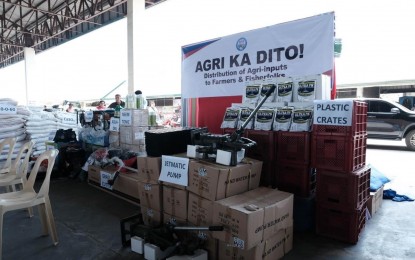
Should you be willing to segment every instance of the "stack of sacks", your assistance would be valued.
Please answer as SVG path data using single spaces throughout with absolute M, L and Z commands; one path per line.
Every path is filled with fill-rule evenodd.
M 56 132 L 57 128 L 57 120 L 52 112 L 48 112 L 32 108 L 31 109 L 32 114 L 27 118 L 26 127 L 26 131 L 28 135 L 28 139 L 35 141 L 33 152 L 34 157 L 35 156 L 39 155 L 45 151 L 46 151 L 46 141 L 50 140 L 51 134 Z
M 69 129 L 73 129 L 74 131 L 77 135 L 78 136 L 79 131 L 81 127 L 77 119 L 77 114 L 75 113 L 70 113 L 63 111 L 57 111 L 53 113 L 56 118 L 58 123 L 57 126 L 58 129 L 62 129 L 66 130 Z
M 16 113 L 14 114 L 5 112 L 0 114 L 0 142 L 7 138 L 13 137 L 16 138 L 16 145 L 15 143 L 12 159 L 15 158 L 20 148 L 25 141 L 26 137 L 25 128 L 25 123 L 27 116 L 30 112 L 21 107 L 17 107 L 17 101 L 7 98 L 1 98 L 0 103 L 2 108 L 8 106 L 16 107 Z M 2 151 L 0 155 L 0 166 L 4 163 L 7 158 L 7 151 Z
M 46 141 L 53 140 L 58 129 L 73 129 L 77 134 L 79 127 L 76 118 L 76 114 L 59 111 L 51 112 L 46 112 L 39 108 L 31 107 L 30 110 L 32 113 L 27 119 L 26 126 L 26 130 L 28 135 L 28 139 L 34 140 L 35 142 L 34 150 L 33 155 L 38 155 L 42 153 L 47 149 L 46 145 Z

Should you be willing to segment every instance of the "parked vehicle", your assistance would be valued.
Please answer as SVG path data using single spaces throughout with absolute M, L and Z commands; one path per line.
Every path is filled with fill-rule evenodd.
M 415 151 L 415 111 L 412 111 L 398 103 L 396 103 L 386 100 L 378 98 L 360 98 L 358 99 L 364 101 L 368 104 L 367 121 L 367 128 L 368 138 L 388 140 L 400 140 L 405 139 L 406 145 L 408 149 Z

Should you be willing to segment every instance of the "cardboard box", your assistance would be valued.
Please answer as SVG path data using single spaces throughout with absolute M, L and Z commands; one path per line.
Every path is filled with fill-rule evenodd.
M 120 143 L 128 144 L 132 144 L 132 134 L 130 130 L 130 127 L 124 126 L 120 126 L 119 133 L 120 137 L 119 142 L 120 140 Z
M 189 222 L 196 226 L 209 226 L 213 224 L 212 220 L 213 214 L 212 216 L 213 201 L 208 200 L 190 192 L 189 194 L 188 209 L 188 213 L 187 218 Z
M 174 188 L 172 187 L 167 186 L 163 186 L 163 211 L 166 213 L 179 218 L 183 219 L 187 219 L 188 196 L 188 191 Z
M 120 145 L 120 134 L 121 133 L 117 132 L 110 131 L 109 136 L 109 144 L 110 148 L 118 148 Z
M 120 119 L 120 126 L 148 126 L 148 110 L 146 109 L 124 109 L 119 113 L 121 114 Z
M 186 186 L 181 185 L 168 182 L 165 182 L 161 181 L 161 182 L 163 185 L 164 186 L 170 187 L 182 190 L 186 190 Z
M 138 158 L 137 156 L 137 165 L 138 173 L 144 175 L 146 179 L 152 180 L 154 181 L 158 181 L 160 175 L 161 169 L 161 157 L 146 157 L 148 156 L 143 157 L 139 156 Z
M 241 249 L 249 249 L 254 247 L 264 240 L 268 239 L 277 233 L 279 230 L 287 228 L 293 225 L 293 194 L 265 187 L 259 187 L 259 188 L 221 200 L 214 202 L 213 207 L 213 225 L 222 225 L 226 228 L 224 232 L 213 232 L 214 237 L 229 244 L 232 244 Z
M 100 174 L 101 168 L 98 166 L 93 165 L 89 165 L 88 168 L 88 181 L 91 181 L 99 184 L 101 180 Z
M 191 160 L 189 164 L 189 185 L 186 189 L 202 197 L 213 201 L 218 200 L 238 194 L 242 193 L 249 190 L 257 188 L 259 185 L 262 166 L 262 162 L 254 159 L 247 159 L 248 163 L 241 163 L 235 166 L 225 166 L 201 161 Z
M 131 132 L 132 130 L 132 144 L 135 145 L 145 145 L 145 137 L 144 133 L 149 129 L 146 127 L 132 127 Z
M 285 229 L 281 229 L 274 235 L 268 239 L 263 241 L 259 244 L 251 249 L 247 250 L 240 249 L 224 242 L 219 242 L 218 259 L 227 259 L 250 260 L 271 260 L 280 259 L 292 249 L 293 235 L 293 228 L 292 226 Z
M 93 165 L 89 165 L 88 168 L 88 181 L 91 181 L 96 183 L 100 186 L 109 190 L 112 190 L 112 185 L 110 188 L 108 184 L 106 184 L 105 180 L 102 180 L 102 175 L 103 173 L 109 175 L 109 174 L 113 174 L 116 170 L 115 168 L 110 166 L 108 167 L 102 168 L 99 166 Z
M 370 194 L 369 199 L 367 204 L 368 208 L 369 211 L 372 216 L 379 210 L 383 201 L 383 194 L 384 186 L 382 185 L 379 189 L 374 192 L 370 192 Z
M 383 195 L 384 187 L 382 184 L 382 187 L 377 190 L 374 195 L 375 200 L 376 210 L 375 212 L 378 212 L 382 204 L 383 200 Z
M 140 205 L 149 208 L 159 211 L 163 211 L 162 202 L 162 185 L 157 183 L 157 182 L 152 181 L 140 180 L 138 183 L 138 189 L 139 193 Z
M 162 212 L 149 208 L 142 206 L 141 205 L 141 210 L 143 221 L 146 226 L 155 227 L 156 227 L 163 223 L 163 217 Z
M 112 166 L 106 167 L 103 169 L 98 166 L 90 165 L 88 168 L 88 180 L 96 183 L 100 185 L 100 186 L 109 190 L 117 191 L 134 198 L 139 199 L 139 192 L 138 185 L 140 178 L 138 174 L 133 172 L 128 171 L 124 173 L 120 173 L 112 186 L 104 185 L 101 182 L 101 172 L 109 174 L 115 174 L 116 168 Z
M 138 186 L 140 178 L 139 177 L 137 173 L 133 173 L 132 172 L 128 173 L 120 173 L 118 177 L 115 181 L 113 186 L 113 190 L 118 191 L 122 193 L 137 199 L 139 199 L 139 191 Z
M 145 137 L 144 132 L 148 130 L 148 127 L 138 126 L 120 126 L 120 142 L 122 143 L 136 145 L 145 145 Z

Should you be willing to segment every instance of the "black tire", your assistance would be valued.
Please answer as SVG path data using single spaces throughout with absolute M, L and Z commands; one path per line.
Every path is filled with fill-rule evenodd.
M 405 140 L 407 148 L 413 151 L 415 151 L 415 130 L 412 130 L 406 135 Z

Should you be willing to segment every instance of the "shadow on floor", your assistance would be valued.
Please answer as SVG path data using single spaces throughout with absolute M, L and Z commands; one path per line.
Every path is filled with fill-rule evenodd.
M 70 179 L 63 178 L 51 180 L 50 195 L 60 243 L 54 247 L 50 236 L 41 236 L 41 223 L 36 209 L 34 218 L 28 218 L 27 211 L 23 210 L 9 212 L 5 214 L 3 226 L 3 259 L 99 259 L 143 259 L 143 257 L 131 251 L 129 247 L 122 247 L 121 237 L 120 220 L 139 213 L 138 206 L 93 187 L 86 183 Z M 395 202 L 384 200 L 381 208 L 366 225 L 357 244 L 352 245 L 316 235 L 312 232 L 300 232 L 294 233 L 293 249 L 283 259 L 407 259 L 415 259 L 415 202 Z

